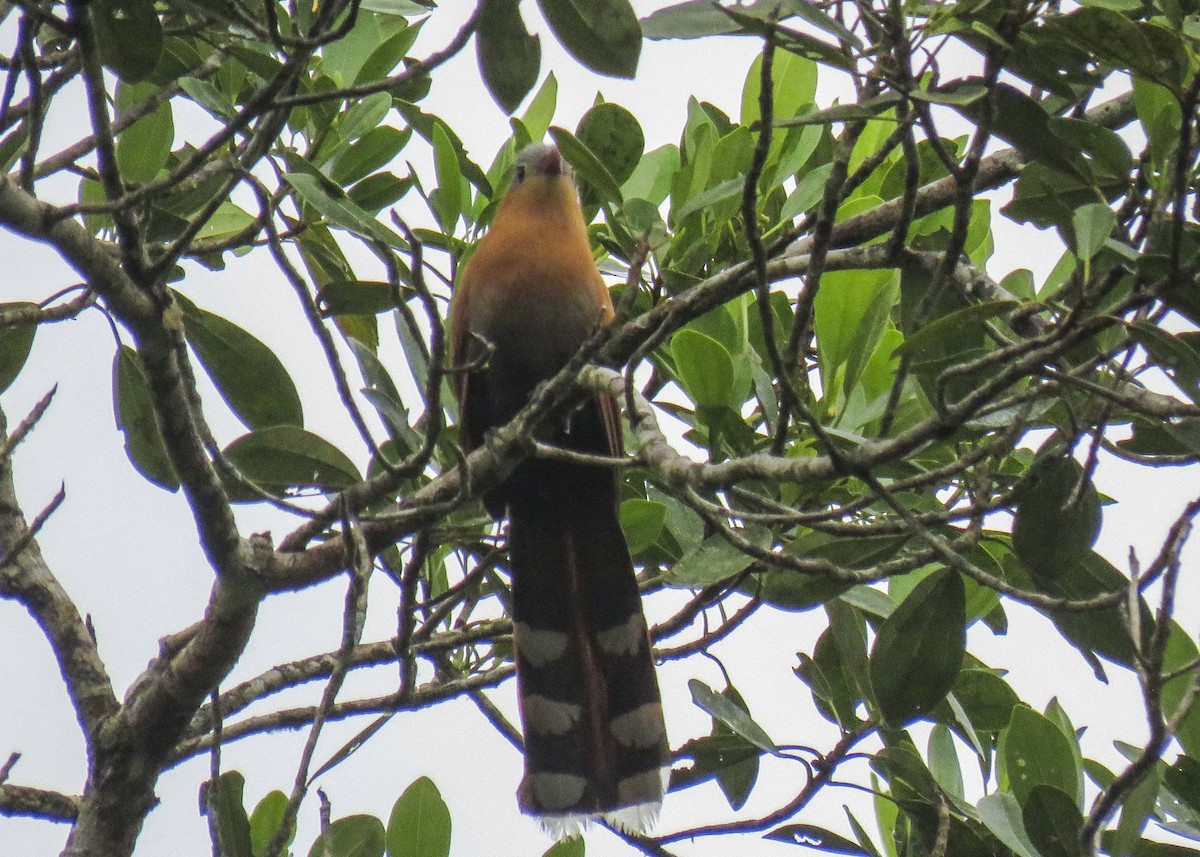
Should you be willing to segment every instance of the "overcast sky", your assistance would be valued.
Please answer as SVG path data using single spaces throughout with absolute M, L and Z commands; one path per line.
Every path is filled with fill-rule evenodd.
M 104 657 L 120 694 L 154 656 L 159 639 L 196 621 L 206 601 L 213 577 L 195 542 L 191 516 L 183 500 L 143 481 L 129 466 L 113 419 L 111 397 L 112 332 L 98 311 L 40 331 L 27 368 L 2 401 L 11 425 L 53 384 L 60 385 L 55 405 L 15 458 L 18 490 L 30 516 L 65 482 L 68 498 L 39 539 L 49 565 L 95 624 Z M 386 818 L 394 799 L 418 775 L 433 777 L 450 806 L 455 828 L 453 854 L 541 854 L 549 844 L 534 822 L 518 814 L 513 794 L 522 769 L 519 755 L 464 701 L 419 714 L 399 716 L 355 758 L 319 781 L 333 802 L 334 817 L 365 811 Z M 560 80 L 557 123 L 571 129 L 599 93 L 630 108 L 645 128 L 648 149 L 678 139 L 690 94 L 737 114 L 743 78 L 758 43 L 735 38 L 645 44 L 638 78 L 632 82 L 598 78 L 567 59 L 526 2 L 531 27 L 542 32 L 543 73 L 552 68 Z M 13 749 L 24 753 L 11 782 L 79 793 L 85 769 L 83 744 L 48 649 L 22 608 L 0 600 L 0 649 L 8 653 L 0 670 L 0 761 Z M 1112 668 L 1110 687 L 1097 685 L 1079 656 L 1059 640 L 1046 619 L 1009 605 L 1010 635 L 994 639 L 986 629 L 973 629 L 969 649 L 991 665 L 1013 669 L 1011 680 L 1021 697 L 1039 708 L 1057 694 L 1078 725 L 1089 724 L 1088 750 L 1115 767 L 1112 738 L 1137 741 L 1146 733 L 1130 676 Z M 267 254 L 259 252 L 218 274 L 193 269 L 181 288 L 200 305 L 238 322 L 280 353 L 301 389 L 308 428 L 366 459 L 333 391 L 327 367 Z M 760 722 L 777 742 L 829 747 L 836 739 L 836 729 L 811 713 L 811 695 L 791 674 L 796 651 L 810 651 L 825 621 L 822 611 L 802 615 L 763 611 L 751 624 L 716 649 Z M 1123 502 L 1107 511 L 1100 549 L 1122 569 L 1131 543 L 1145 560 L 1154 555 L 1165 529 L 1188 498 L 1188 471 L 1138 469 L 1106 462 L 1097 487 Z M 283 661 L 336 648 L 340 635 L 341 581 L 266 601 L 255 636 L 227 686 Z M 435 75 L 433 92 L 421 107 L 440 115 L 461 135 L 475 161 L 486 165 L 509 131 L 506 118 L 481 88 L 472 47 Z M 206 775 L 207 759 L 164 775 L 159 793 L 165 803 L 149 817 L 137 854 L 208 854 L 205 825 L 197 812 L 196 787 Z M 242 742 L 224 751 L 224 766 L 244 771 L 250 805 L 271 789 L 289 789 L 303 733 Z M 50 251 L 0 232 L 0 259 L 7 259 L 2 300 L 40 299 L 77 279 Z M 712 663 L 699 659 L 663 667 L 659 675 L 668 703 L 668 728 L 675 746 L 710 729 L 709 719 L 689 702 L 685 682 L 695 676 L 719 688 L 722 676 Z M 1055 237 L 997 220 L 993 276 L 1024 266 L 1044 277 L 1062 250 Z M 58 854 L 67 828 L 0 817 L 0 853 L 17 856 Z M 665 831 L 730 816 L 715 784 L 669 797 L 658 829 Z M 769 759 L 763 766 L 764 783 L 744 812 L 764 812 L 802 784 L 801 768 Z M 840 805 L 865 806 L 862 794 L 829 788 L 801 819 L 849 832 Z M 389 638 L 395 629 L 394 593 L 378 579 L 365 640 Z M 51 116 L 45 148 L 80 136 L 81 104 L 67 97 Z M 415 54 L 441 47 L 461 21 L 448 2 L 427 24 Z M 243 534 L 272 529 L 278 537 L 294 525 L 276 512 L 239 507 Z M 395 685 L 394 669 L 349 680 L 341 696 L 374 695 Z M 225 442 L 243 431 L 206 387 L 213 427 Z M 734 846 L 745 855 L 795 854 L 791 847 L 747 837 Z M 588 855 L 629 854 L 628 849 L 602 830 L 588 838 Z M 305 804 L 296 852 L 306 855 L 316 824 L 316 797 Z M 364 724 L 355 722 L 327 727 L 321 759 Z M 676 848 L 680 854 L 723 855 L 732 843 L 724 838 Z M 826 105 L 840 92 L 838 75 L 824 70 L 819 98 Z M 312 700 L 316 686 L 272 699 L 272 707 Z M 512 683 L 491 695 L 515 717 Z M 1180 604 L 1195 604 L 1196 586 L 1188 583 Z M 667 3 L 637 2 L 640 15 Z M 1097 710 L 1112 713 L 1103 723 L 1087 720 Z M 57 189 L 70 199 L 76 190 L 70 181 Z M 384 342 L 385 354 L 399 360 L 394 343 Z M 1194 617 L 1182 616 L 1186 629 L 1196 633 Z M 874 834 L 870 811 L 858 815 Z M 670 606 L 655 602 L 650 620 Z

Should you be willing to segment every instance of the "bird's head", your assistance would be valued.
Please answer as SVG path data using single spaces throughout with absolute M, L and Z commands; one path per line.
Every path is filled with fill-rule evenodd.
M 537 180 L 550 181 L 565 179 L 573 184 L 574 180 L 574 173 L 570 166 L 555 147 L 538 143 L 526 147 L 517 155 L 513 169 L 513 179 L 508 191 Z
M 581 235 L 586 231 L 578 188 L 571 166 L 553 146 L 536 144 L 524 148 L 517 156 L 512 169 L 512 180 L 499 204 L 499 208 L 491 224 L 492 231 L 506 221 L 513 223 L 540 222 L 543 227 L 553 230 L 567 228 Z

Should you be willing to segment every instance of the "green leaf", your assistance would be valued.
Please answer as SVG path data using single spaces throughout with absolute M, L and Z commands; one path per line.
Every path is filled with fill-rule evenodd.
M 992 130 L 997 136 L 1014 146 L 1030 161 L 1036 161 L 1071 175 L 1090 178 L 1090 174 L 1082 157 L 1077 150 L 1064 146 L 1061 140 L 1056 139 L 1049 129 L 1049 115 L 1044 107 L 1028 95 L 1010 85 L 1002 83 L 993 88 L 993 100 L 995 112 Z M 964 105 L 954 105 L 972 121 L 980 121 L 985 106 L 977 102 Z
M 805 125 L 824 125 L 842 122 L 871 119 L 899 104 L 904 99 L 899 93 L 889 90 L 880 95 L 857 102 L 845 104 L 838 104 L 822 110 L 809 112 L 789 118 L 777 119 L 774 123 L 776 127 L 789 127 Z
M 825 610 L 829 618 L 829 632 L 836 651 L 836 661 L 842 671 L 842 680 L 846 685 L 844 701 L 853 700 L 853 709 L 846 712 L 845 724 L 858 725 L 858 704 L 865 701 L 870 697 L 868 652 L 867 647 L 867 625 L 864 613 L 850 604 L 847 599 L 839 598 L 826 603 Z M 819 652 L 816 660 L 821 661 Z
M 379 222 L 366 211 L 353 202 L 340 187 L 325 179 L 305 173 L 290 173 L 283 176 L 297 192 L 303 201 L 314 209 L 332 224 L 368 239 L 381 241 L 394 248 L 406 249 L 405 242 L 396 234 Z
M 772 90 L 773 94 L 772 115 L 777 120 L 795 116 L 803 109 L 811 109 L 816 92 L 818 77 L 818 66 L 810 60 L 787 52 L 776 55 L 772 65 Z M 740 113 L 742 126 L 751 126 L 760 120 L 761 71 L 762 59 L 761 53 L 750 65 L 742 90 Z M 776 135 L 767 161 L 772 161 L 784 145 L 784 135 Z
M 358 15 L 351 30 L 339 39 L 325 44 L 322 48 L 322 71 L 338 85 L 345 86 L 366 81 L 359 75 L 379 47 L 387 45 L 399 33 L 402 39 L 412 38 L 412 29 L 402 17 L 378 14 L 362 10 Z M 379 57 L 372 64 L 379 69 Z M 389 53 L 385 48 L 384 57 Z
M 671 341 L 671 352 L 679 378 L 687 393 L 699 408 L 718 408 L 730 406 L 734 379 L 733 357 L 721 343 L 709 336 L 690 329 L 684 329 L 676 333 Z
M 853 47 L 858 48 L 862 46 L 861 40 L 850 30 L 816 6 L 804 0 L 787 0 L 782 5 L 782 11 L 784 15 L 795 15 L 801 17 L 809 23 Z
M 717 721 L 725 725 L 733 732 L 767 753 L 777 754 L 778 750 L 776 745 L 762 728 L 751 717 L 748 712 L 725 696 L 717 693 L 699 679 L 690 679 L 688 685 L 694 703 Z
M 386 125 L 369 130 L 346 148 L 333 163 L 330 170 L 330 176 L 337 184 L 346 187 L 383 168 L 392 162 L 408 142 L 411 137 L 411 129 L 401 130 Z
M 1124 857 L 1133 853 L 1143 830 L 1155 809 L 1156 801 L 1161 783 L 1161 766 L 1153 766 L 1127 796 L 1123 804 L 1115 835 L 1110 843 L 1106 843 L 1108 853 L 1113 857 Z
M 722 536 L 718 534 L 709 537 L 693 551 L 687 554 L 671 568 L 669 581 L 671 585 L 686 587 L 705 587 L 727 579 L 746 569 L 754 562 L 754 558 L 741 551 Z M 772 541 L 771 533 L 763 527 L 752 525 L 739 532 L 742 537 L 764 549 L 769 548 Z
M 883 844 L 885 857 L 898 857 L 898 824 L 900 820 L 898 805 L 884 791 L 883 785 L 873 771 L 871 777 L 871 786 L 874 793 L 873 798 L 873 807 L 876 819 L 876 824 Z
M 16 379 L 28 358 L 38 327 L 35 323 L 0 327 L 0 393 L 7 389 Z M 28 308 L 36 309 L 36 304 L 28 302 L 0 303 L 0 317 L 5 309 Z
M 1200 852 L 1193 848 L 1141 839 L 1135 845 L 1131 853 L 1131 857 L 1196 857 Z M 1102 833 L 1101 839 L 1102 847 L 1102 853 L 1108 855 L 1115 853 L 1113 845 L 1116 838 L 1116 830 L 1110 830 Z
M 395 295 L 391 284 L 386 282 L 372 281 L 348 280 L 330 282 L 318 292 L 317 302 L 323 316 L 353 315 L 366 314 L 373 315 L 395 310 Z
M 553 119 L 557 104 L 558 86 L 556 77 L 552 71 L 546 78 L 536 94 L 531 100 L 521 118 L 523 124 L 534 141 L 542 141 Z
M 827 398 L 836 402 L 835 376 L 842 370 L 841 394 L 848 396 L 858 382 L 866 362 L 874 351 L 887 325 L 891 311 L 899 295 L 899 277 L 896 271 L 884 269 L 877 271 L 831 271 L 824 276 L 814 302 L 814 328 L 817 334 L 821 371 Z
M 642 20 L 643 31 L 646 38 L 657 40 L 671 38 L 690 39 L 743 32 L 713 0 L 690 0 L 656 11 Z M 736 10 L 740 15 L 761 20 L 784 20 L 797 16 L 804 18 L 807 22 L 840 40 L 857 47 L 861 45 L 859 38 L 838 21 L 804 0 L 755 0 L 737 5 Z
M 663 503 L 667 510 L 665 525 L 666 533 L 678 548 L 680 554 L 685 555 L 697 549 L 704 540 L 706 526 L 699 515 L 673 497 L 648 484 L 646 493 L 649 498 Z
M 267 491 L 283 491 L 295 488 L 318 488 L 326 491 L 341 490 L 362 480 L 354 464 L 345 454 L 321 437 L 292 425 L 279 425 L 253 431 L 233 441 L 223 452 L 243 475 Z M 258 499 L 240 497 L 236 499 Z
M 1072 220 L 1075 242 L 1075 253 L 1085 264 L 1085 278 L 1087 277 L 1086 265 L 1103 247 L 1117 223 L 1117 215 L 1109 206 L 1101 203 L 1091 203 L 1075 210 Z
M 1028 269 L 1021 268 L 1009 272 L 1000 282 L 1000 288 L 1019 299 L 1031 301 L 1036 297 L 1036 287 L 1034 283 L 1033 273 Z
M 423 348 L 423 344 L 401 317 L 399 313 L 394 313 L 393 317 L 397 335 L 404 353 L 403 365 L 407 368 L 411 379 L 416 388 L 420 389 L 426 384 L 429 370 L 428 360 Z M 457 416 L 457 408 L 454 397 L 450 395 L 448 382 L 443 383 L 443 405 L 454 420 Z
M 582 835 L 577 834 L 560 840 L 550 847 L 541 857 L 585 857 L 585 841 Z
M 617 221 L 634 236 L 643 237 L 648 241 L 651 248 L 658 249 L 664 246 L 669 240 L 666 226 L 657 207 L 646 199 L 635 198 L 627 198 L 617 215 Z
M 451 842 L 451 819 L 449 811 L 436 786 L 428 777 L 420 777 L 408 787 L 394 805 L 387 828 L 387 857 L 449 857 Z
M 763 835 L 763 838 L 796 845 L 832 854 L 849 855 L 853 857 L 871 857 L 871 853 L 861 848 L 858 844 L 822 827 L 809 824 L 792 824 L 777 828 Z
M 870 857 L 881 857 L 875 847 L 866 831 L 858 820 L 850 811 L 849 807 L 844 805 L 843 808 L 847 816 L 849 822 L 854 831 L 856 839 Z
M 122 345 L 115 356 L 113 366 L 116 427 L 124 434 L 126 453 L 136 470 L 153 483 L 172 491 L 178 490 L 180 483 L 169 458 L 157 419 L 149 386 L 139 356 L 133 348 Z
M 196 235 L 198 240 L 209 240 L 226 238 L 236 235 L 249 227 L 255 222 L 255 218 L 247 212 L 231 202 L 227 201 L 221 204 Z
M 822 575 L 805 575 L 784 569 L 770 569 L 743 586 L 739 589 L 747 594 L 759 597 L 766 603 L 782 610 L 802 612 L 821 605 L 845 592 L 852 584 L 828 578 Z
M 1006 217 L 1020 223 L 1029 222 L 1041 227 L 1056 226 L 1065 234 L 1070 224 L 1074 210 L 1078 207 L 1096 202 L 1099 191 L 1090 179 L 1068 174 L 1034 161 L 1024 166 L 1017 182 L 1013 200 L 1000 210 Z M 1072 256 L 1071 265 L 1076 262 Z M 1110 198 L 1106 191 L 1105 198 Z
M 1163 455 L 1176 456 L 1200 456 L 1200 421 L 1188 418 L 1167 420 L 1134 418 L 1132 437 L 1118 442 L 1120 448 L 1150 457 Z
M 1181 755 L 1176 760 L 1164 773 L 1164 781 L 1166 785 L 1176 797 L 1194 811 L 1200 812 L 1200 762 L 1188 755 Z
M 282 791 L 274 790 L 262 798 L 251 814 L 249 821 L 252 850 L 254 857 L 264 857 L 267 848 L 283 822 L 289 798 Z M 294 827 L 287 839 L 287 844 L 291 843 L 295 835 Z
M 124 81 L 140 81 L 152 73 L 159 62 L 164 42 L 163 28 L 155 10 L 153 0 L 95 0 L 90 5 L 96 40 L 103 63 Z
M 670 194 L 672 179 L 680 167 L 680 156 L 678 147 L 672 144 L 667 144 L 644 154 L 635 170 L 622 187 L 623 195 L 628 198 L 643 198 L 658 207 Z
M 1142 832 L 1153 813 L 1159 787 L 1162 783 L 1162 767 L 1153 766 L 1124 800 L 1121 809 L 1121 819 L 1117 821 L 1116 834 L 1107 845 L 1110 857 L 1125 857 L 1133 854 Z
M 1136 655 L 1127 628 L 1122 605 L 1098 610 L 1079 612 L 1047 610 L 1060 632 L 1090 660 L 1094 653 L 1132 669 Z M 1075 599 L 1085 599 L 1108 593 L 1128 591 L 1128 578 L 1094 550 L 1089 552 L 1033 577 L 1038 589 L 1053 595 Z M 1143 645 L 1148 643 L 1150 630 L 1153 626 L 1153 617 L 1144 599 L 1139 597 L 1140 623 L 1143 635 Z
M 965 328 L 982 326 L 985 322 L 1008 313 L 1020 305 L 1020 301 L 1010 300 L 1000 300 L 978 304 L 974 304 L 949 313 L 935 320 L 905 339 L 893 352 L 893 356 L 901 356 L 907 353 L 917 356 L 935 344 L 944 340 L 947 335 Z
M 630 554 L 635 555 L 655 544 L 662 534 L 666 515 L 666 505 L 655 501 L 635 498 L 621 502 L 619 512 L 621 528 L 625 536 Z
M 1094 122 L 1052 115 L 1047 125 L 1055 136 L 1071 147 L 1077 149 L 1087 155 L 1093 172 L 1097 177 L 1118 179 L 1126 182 L 1134 165 L 1127 143 L 1114 131 Z
M 337 127 L 338 135 L 343 142 L 351 142 L 363 136 L 381 125 L 392 106 L 392 100 L 387 93 L 374 93 L 352 103 L 341 117 Z
M 720 721 L 714 721 L 713 734 L 688 741 L 679 749 L 680 756 L 693 758 L 694 764 L 688 768 L 676 767 L 672 772 L 670 784 L 672 791 L 715 778 L 732 809 L 741 809 L 757 780 L 761 751 L 741 736 L 735 734 Z M 731 687 L 724 694 L 740 703 L 740 698 Z
M 567 130 L 557 126 L 551 126 L 548 130 L 563 157 L 574 167 L 579 178 L 599 194 L 602 202 L 621 204 L 623 200 L 619 184 L 601 160 L 581 141 Z
M 1021 807 L 1013 795 L 1006 793 L 996 793 L 983 797 L 976 806 L 979 819 L 1002 843 L 1012 850 L 1017 857 L 1041 857 L 1025 832 Z
M 826 164 L 809 171 L 797 181 L 795 188 L 785 201 L 779 215 L 781 220 L 789 220 L 800 214 L 807 212 L 823 199 L 825 186 L 832 172 L 833 164 Z
M 636 15 L 628 0 L 538 0 L 538 5 L 557 38 L 573 57 L 592 70 L 605 75 L 632 79 L 636 74 L 642 38 L 642 31 Z
M 822 633 L 813 649 L 811 657 L 802 652 L 798 653 L 800 663 L 794 671 L 811 689 L 817 709 L 825 718 L 849 731 L 859 725 L 858 707 L 866 696 L 862 691 L 866 681 L 866 641 L 864 624 L 857 611 L 844 603 L 842 599 L 832 599 L 825 606 L 830 618 L 830 626 Z
M 1196 660 L 1200 653 L 1194 640 L 1176 621 L 1172 621 L 1163 664 L 1164 671 L 1181 670 Z M 1193 706 L 1184 717 L 1177 730 L 1176 738 L 1188 757 L 1200 758 L 1200 710 Z M 1175 716 L 1185 701 L 1190 700 L 1191 675 L 1186 671 L 1165 684 L 1162 693 L 1163 710 L 1168 716 Z
M 701 211 L 709 211 L 719 203 L 742 196 L 745 180 L 741 175 L 719 183 L 688 199 L 686 203 L 677 210 L 672 209 L 671 215 L 674 222 L 681 224 L 694 213 Z
M 456 148 L 444 125 L 440 121 L 434 123 L 432 132 L 435 164 L 438 185 L 431 195 L 433 208 L 443 232 L 448 235 L 453 233 L 458 220 L 462 213 L 464 200 L 462 175 L 460 171 Z
M 348 192 L 348 197 L 351 202 L 372 215 L 397 202 L 415 186 L 415 177 L 411 174 L 402 179 L 391 173 L 381 172 L 367 177 L 355 184 Z
M 826 561 L 845 568 L 856 569 L 868 568 L 894 556 L 906 541 L 906 537 L 889 535 L 858 537 L 835 537 L 812 531 L 802 531 L 782 548 L 785 553 L 799 557 Z M 770 569 L 742 587 L 747 593 L 757 595 L 770 604 L 781 609 L 801 611 L 823 604 L 852 588 L 852 584 L 827 578 L 823 575 L 805 575 L 782 569 Z
M 410 441 L 413 435 L 408 413 L 393 380 L 376 353 L 371 348 L 352 337 L 347 338 L 361 369 L 366 387 L 362 392 L 375 408 L 386 427 L 393 443 L 404 453 L 411 451 Z
M 845 50 L 834 47 L 801 31 L 779 28 L 780 47 L 796 55 L 814 62 L 818 62 L 851 73 L 854 68 L 854 61 Z
M 1079 836 L 1083 820 L 1079 810 L 1072 798 L 1058 788 L 1047 785 L 1038 785 L 1032 789 L 1022 808 L 1022 819 L 1029 838 L 1043 857 L 1082 857 Z
M 739 25 L 738 32 L 765 38 L 769 35 L 773 37 L 777 46 L 784 50 L 813 61 L 823 63 L 851 73 L 854 69 L 853 60 L 845 49 L 833 46 L 804 32 L 780 25 L 753 14 L 747 15 L 740 7 L 730 6 L 716 6 L 725 14 Z
M 208 790 L 205 809 L 215 829 L 217 841 L 222 857 L 252 857 L 251 827 L 243 805 L 244 776 L 238 771 L 228 771 L 221 774 L 214 784 L 211 780 L 205 784 Z
M 461 140 L 449 125 L 437 116 L 425 113 L 412 104 L 402 101 L 395 101 L 394 105 L 407 122 L 411 124 L 419 134 L 432 144 L 434 143 L 434 127 L 440 125 L 448 138 L 458 160 L 459 173 L 483 195 L 491 200 L 495 195 L 495 191 L 482 169 L 467 156 Z
M 392 714 L 382 714 L 362 728 L 332 753 L 328 759 L 309 775 L 309 783 L 314 782 L 328 772 L 339 766 L 369 742 L 371 738 L 390 721 Z M 398 568 L 400 561 L 398 551 L 393 547 L 385 549 L 387 556 L 381 558 L 392 568 Z M 391 557 L 395 557 L 394 563 Z
M 839 600 L 856 608 L 866 615 L 876 616 L 886 619 L 894 610 L 897 605 L 896 601 L 889 594 L 864 584 L 859 584 L 847 591 Z
M 688 749 L 698 763 L 692 769 L 693 775 L 709 771 L 713 775 L 732 809 L 739 810 L 744 806 L 757 780 L 760 767 L 760 750 L 742 736 L 737 734 L 724 722 L 714 718 L 712 735 L 688 743 Z M 748 715 L 748 707 L 737 689 L 729 685 L 719 696 Z
M 930 771 L 937 783 L 948 793 L 961 799 L 964 793 L 962 774 L 959 766 L 957 753 L 955 749 L 953 735 L 948 727 L 938 722 L 931 730 L 928 743 L 928 758 Z
M 384 830 L 382 822 L 377 818 L 367 815 L 355 815 L 336 820 L 319 835 L 309 852 L 308 857 L 384 857 Z
M 1134 99 L 1137 114 L 1150 143 L 1149 150 L 1153 163 L 1163 166 L 1178 146 L 1182 120 L 1182 112 L 1178 99 L 1169 89 L 1146 79 L 1135 77 L 1133 84 Z
M 390 15 L 407 16 L 424 15 L 428 14 L 432 5 L 428 0 L 363 0 L 361 8 Z
M 909 97 L 915 100 L 944 105 L 957 106 L 969 106 L 987 95 L 987 87 L 979 84 L 966 84 L 952 89 L 938 90 L 931 90 L 913 89 L 908 92 Z
M 1045 716 L 1057 725 L 1064 736 L 1072 752 L 1075 768 L 1079 773 L 1076 794 L 1081 802 L 1084 794 L 1083 766 L 1084 762 L 1081 749 L 1079 745 L 1079 737 L 1066 711 L 1056 697 L 1050 700 L 1044 711 Z
M 986 732 L 999 732 L 1009 724 L 1014 706 L 1020 702 L 1016 692 L 998 675 L 985 669 L 963 669 L 955 683 L 952 692 L 967 715 L 975 729 Z
M 961 576 L 953 569 L 941 569 L 920 582 L 880 627 L 870 657 L 870 674 L 875 700 L 886 722 L 898 727 L 931 711 L 944 697 L 954 684 L 962 664 L 965 642 L 965 589 Z
M 27 151 L 30 133 L 30 129 L 25 123 L 21 123 L 14 131 L 0 141 L 0 172 L 9 172 L 19 158 Z
M 1018 802 L 1023 805 L 1035 787 L 1040 785 L 1053 786 L 1069 796 L 1075 796 L 1079 788 L 1079 775 L 1074 754 L 1066 738 L 1055 723 L 1043 715 L 1024 705 L 1017 705 L 1012 710 L 1011 719 L 1004 740 L 1004 762 L 1012 792 Z
M 887 746 L 870 760 L 871 768 L 887 779 L 892 797 L 904 807 L 916 804 L 933 804 L 939 788 L 905 732 L 895 733 L 896 743 Z
M 652 40 L 673 39 L 693 39 L 716 35 L 724 35 L 739 32 L 738 26 L 711 0 L 690 0 L 655 11 L 641 21 L 645 37 Z M 742 13 L 766 18 L 782 10 L 782 4 L 777 0 L 756 0 L 738 7 Z
M 1139 76 L 1171 88 L 1177 88 L 1187 67 L 1187 52 L 1178 33 L 1152 23 L 1136 22 L 1112 9 L 1091 6 L 1075 10 L 1071 14 L 1055 18 L 1051 31 L 1091 53 L 1100 61 L 1115 68 L 1129 70 Z
M 1195 347 L 1199 340 L 1193 333 L 1174 334 L 1153 323 L 1141 321 L 1127 323 L 1127 328 L 1134 339 L 1146 349 L 1152 360 L 1170 375 L 1178 387 L 1196 402 L 1200 398 L 1200 351 Z
M 505 113 L 512 113 L 533 87 L 539 75 L 541 54 L 539 38 L 528 33 L 519 11 L 519 0 L 500 0 L 485 4 L 479 19 L 476 41 L 478 63 L 486 86 L 492 97 Z
M 116 140 L 116 159 L 122 178 L 128 182 L 145 183 L 155 178 L 168 162 L 174 139 L 174 127 L 172 109 L 169 100 L 119 133 Z M 117 88 L 116 101 L 118 118 L 127 115 L 142 104 L 146 98 L 156 92 L 159 87 L 152 83 L 129 83 L 122 81 Z
M 601 102 L 587 111 L 581 119 L 576 130 L 577 138 L 606 168 L 616 184 L 621 185 L 629 179 L 640 162 L 644 148 L 644 134 L 637 120 L 629 110 L 614 102 Z
M 420 30 L 420 23 L 399 28 L 391 35 L 386 37 L 369 54 L 356 74 L 354 83 L 359 85 L 374 82 L 388 77 L 401 62 L 418 37 Z
M 186 336 L 222 397 L 246 427 L 253 430 L 278 425 L 303 426 L 303 411 L 299 395 L 290 376 L 280 360 L 270 348 L 243 329 L 222 317 L 197 307 L 183 295 L 174 293 L 182 308 Z
M 778 185 L 794 178 L 797 182 L 797 186 L 806 179 L 810 173 L 822 171 L 822 167 L 831 167 L 831 164 L 818 165 L 813 162 L 823 159 L 815 156 L 818 149 L 826 139 L 824 129 L 819 126 L 810 125 L 786 130 L 775 138 L 778 142 L 777 146 L 773 144 L 769 158 L 775 160 L 772 167 L 769 163 L 768 182 L 772 185 Z M 764 208 L 772 195 L 779 191 L 772 191 L 761 202 Z
M 1057 574 L 1065 564 L 1088 553 L 1099 533 L 1101 514 L 1099 497 L 1090 479 L 1086 479 L 1082 466 L 1072 458 L 1064 457 L 1041 467 L 1032 486 L 1022 493 L 1017 503 L 1012 536 L 1013 549 L 1020 558 L 1035 571 L 1049 575 Z

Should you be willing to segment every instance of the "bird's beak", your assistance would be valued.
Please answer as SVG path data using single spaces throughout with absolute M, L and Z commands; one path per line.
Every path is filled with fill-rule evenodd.
M 549 177 L 563 175 L 565 171 L 565 164 L 561 155 L 557 149 L 550 149 L 541 159 L 538 164 L 538 173 Z

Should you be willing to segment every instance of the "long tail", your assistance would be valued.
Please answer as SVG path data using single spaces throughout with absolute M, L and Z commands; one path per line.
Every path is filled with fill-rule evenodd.
M 520 806 L 560 832 L 568 832 L 587 818 L 600 816 L 628 830 L 644 830 L 654 819 L 662 800 L 670 754 L 647 630 L 632 564 L 618 521 L 612 473 L 568 466 L 574 477 L 563 491 L 562 469 L 548 480 L 532 478 L 509 499 L 514 631 L 521 711 L 524 729 L 526 771 L 519 792 Z M 564 466 L 541 462 L 534 466 L 559 469 Z

